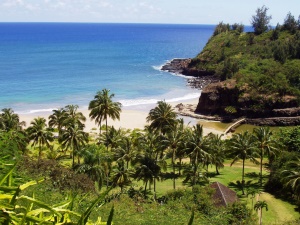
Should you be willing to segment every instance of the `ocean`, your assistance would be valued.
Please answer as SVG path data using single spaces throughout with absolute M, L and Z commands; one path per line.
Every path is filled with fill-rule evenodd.
M 108 24 L 86 23 L 0 23 L 0 109 L 7 108 L 12 108 L 15 112 L 24 114 L 46 112 L 71 104 L 77 104 L 81 109 L 86 109 L 96 92 L 106 88 L 116 95 L 113 101 L 120 101 L 126 109 L 148 109 L 161 99 L 169 102 L 178 102 L 200 97 L 200 91 L 187 86 L 186 78 L 169 73 L 160 71 L 160 67 L 167 62 L 175 58 L 186 58 L 195 57 L 203 48 L 214 31 L 214 25 L 185 25 L 151 24 Z

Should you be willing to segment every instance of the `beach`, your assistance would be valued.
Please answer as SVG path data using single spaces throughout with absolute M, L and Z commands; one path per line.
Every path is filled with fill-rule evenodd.
M 120 115 L 120 120 L 116 120 L 108 119 L 108 125 L 116 128 L 133 129 L 137 128 L 142 130 L 146 124 L 147 126 L 146 118 L 148 115 L 149 111 L 144 110 L 130 109 L 130 107 L 124 107 Z M 46 118 L 48 123 L 48 118 L 53 112 L 41 112 L 39 113 L 23 114 L 19 114 L 20 121 L 26 121 L 26 127 L 30 126 L 31 121 L 35 118 L 40 117 Z M 95 124 L 95 121 L 89 118 L 89 110 L 85 109 L 80 109 L 77 111 L 81 111 L 86 118 L 85 127 L 85 132 L 94 133 L 98 131 L 99 129 L 97 124 Z M 175 102 L 169 103 L 174 107 L 179 104 L 190 105 L 197 105 L 198 101 L 198 97 L 197 99 L 192 99 L 185 101 Z M 203 127 L 204 132 L 204 136 L 211 132 L 218 134 L 222 134 L 222 131 L 208 127 Z M 190 126 L 194 125 L 190 122 L 189 118 L 185 118 L 185 124 Z M 197 119 L 190 118 L 196 123 L 197 123 Z M 102 124 L 106 124 L 104 120 Z

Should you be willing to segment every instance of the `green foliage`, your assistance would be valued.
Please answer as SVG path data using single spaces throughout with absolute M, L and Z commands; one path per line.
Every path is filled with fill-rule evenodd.
M 230 26 L 229 24 L 225 24 L 222 22 L 220 22 L 215 28 L 213 35 L 214 36 L 218 35 L 218 34 L 226 32 L 230 30 Z
M 254 29 L 255 34 L 259 35 L 265 32 L 269 29 L 269 24 L 272 17 L 267 15 L 268 8 L 265 7 L 265 6 L 261 6 L 263 7 L 257 9 L 256 11 L 256 15 L 253 15 L 252 18 L 251 23 Z
M 300 126 L 295 126 L 297 127 L 288 128 L 284 128 L 280 129 L 277 135 L 279 142 L 283 146 L 284 150 L 292 152 L 296 152 L 300 153 Z
M 221 81 L 229 79 L 236 79 L 239 95 L 235 106 L 238 108 L 249 109 L 249 111 L 264 111 L 265 109 L 284 108 L 284 104 L 289 100 L 291 108 L 299 105 L 300 93 L 299 77 L 300 53 L 300 32 L 299 27 L 295 28 L 295 19 L 289 13 L 283 26 L 278 24 L 274 29 L 269 30 L 269 24 L 271 17 L 267 15 L 268 8 L 264 6 L 256 10 L 256 15 L 252 19 L 254 27 L 254 32 L 242 33 L 238 33 L 239 25 L 237 24 L 230 26 L 221 22 L 216 26 L 214 34 L 210 39 L 200 54 L 194 58 L 189 66 L 198 70 L 204 70 L 219 76 Z M 292 95 L 294 99 L 290 98 Z
M 54 205 L 53 206 L 37 199 L 34 196 L 30 197 L 22 194 L 22 191 L 33 185 L 35 185 L 40 181 L 32 181 L 16 186 L 10 181 L 16 166 L 15 163 L 10 169 L 0 180 L 0 211 L 1 219 L 3 224 L 29 224 L 33 223 L 46 224 L 76 224 L 80 225 L 91 224 L 89 217 L 92 211 L 99 202 L 104 203 L 104 198 L 107 194 L 109 190 L 98 197 L 92 203 L 81 215 L 79 213 L 72 211 L 72 204 L 73 200 L 69 199 L 65 202 Z M 111 224 L 113 213 L 113 208 L 109 217 L 109 224 Z M 105 224 L 98 219 L 97 224 Z M 71 216 L 77 218 L 71 222 Z
M 292 33 L 295 33 L 298 28 L 298 24 L 294 16 L 289 12 L 286 17 L 284 21 L 284 23 L 282 27 L 283 30 L 286 30 Z

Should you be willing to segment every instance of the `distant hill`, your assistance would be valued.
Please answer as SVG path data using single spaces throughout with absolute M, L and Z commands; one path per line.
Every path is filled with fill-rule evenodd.
M 229 26 L 221 23 L 217 26 L 227 26 L 229 29 L 220 29 L 216 28 L 215 32 L 206 45 L 201 53 L 191 60 L 184 72 L 187 74 L 197 75 L 197 71 L 202 76 L 206 74 L 218 76 L 221 82 L 211 84 L 205 87 L 203 91 L 196 111 L 203 114 L 230 116 L 265 117 L 282 116 L 296 116 L 300 115 L 300 110 L 295 110 L 300 104 L 300 30 L 298 29 L 292 32 L 278 25 L 275 29 L 257 35 L 251 32 L 247 33 L 236 30 L 231 30 Z M 283 111 L 288 108 L 293 108 L 293 113 Z

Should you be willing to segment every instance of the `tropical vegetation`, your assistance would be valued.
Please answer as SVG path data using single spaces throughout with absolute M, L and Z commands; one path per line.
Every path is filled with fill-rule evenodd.
M 141 220 L 138 216 L 141 212 L 146 213 L 148 220 L 153 221 L 148 214 L 164 213 L 166 218 L 156 216 L 167 225 L 179 219 L 178 224 L 196 223 L 201 224 L 256 224 L 257 218 L 254 209 L 262 213 L 262 209 L 268 204 L 263 200 L 256 202 L 252 196 L 252 205 L 248 203 L 248 195 L 256 196 L 263 190 L 288 200 L 294 204 L 300 206 L 299 195 L 300 191 L 298 138 L 300 138 L 299 128 L 285 128 L 274 134 L 266 127 L 255 128 L 253 132 L 247 131 L 235 134 L 228 138 L 221 135 L 212 134 L 204 135 L 202 126 L 198 124 L 191 126 L 185 125 L 182 119 L 178 119 L 173 109 L 168 103 L 161 101 L 149 113 L 147 120 L 150 124 L 143 130 L 127 130 L 108 126 L 94 138 L 84 131 L 85 118 L 76 105 L 69 105 L 52 113 L 49 117 L 49 126 L 44 118 L 36 117 L 26 129 L 20 124 L 19 117 L 12 109 L 3 109 L 12 115 L 1 114 L 1 120 L 5 124 L 17 124 L 1 127 L 0 144 L 1 174 L 0 193 L 1 219 L 4 224 L 52 223 L 57 224 L 88 224 L 92 221 L 102 224 L 99 214 L 109 224 L 112 219 L 117 225 L 120 218 L 126 224 L 140 224 Z M 212 198 L 213 190 L 208 185 L 224 174 L 223 169 L 229 163 L 234 167 L 237 162 L 242 166 L 234 168 L 240 175 L 226 184 L 236 190 L 242 201 L 224 208 L 216 207 Z M 259 164 L 256 174 L 251 175 L 260 179 L 249 180 L 248 168 L 251 163 L 254 167 Z M 134 214 L 133 209 L 138 214 L 129 220 L 120 215 L 127 211 Z M 171 216 L 174 210 L 182 213 L 184 216 Z M 105 118 L 106 111 L 97 114 L 98 118 Z M 48 198 L 47 190 L 53 192 L 53 197 Z M 115 106 L 116 113 L 120 114 L 120 108 Z M 162 188 L 169 183 L 170 188 Z M 13 132 L 19 135 L 11 136 Z M 91 113 L 91 118 L 95 118 Z

